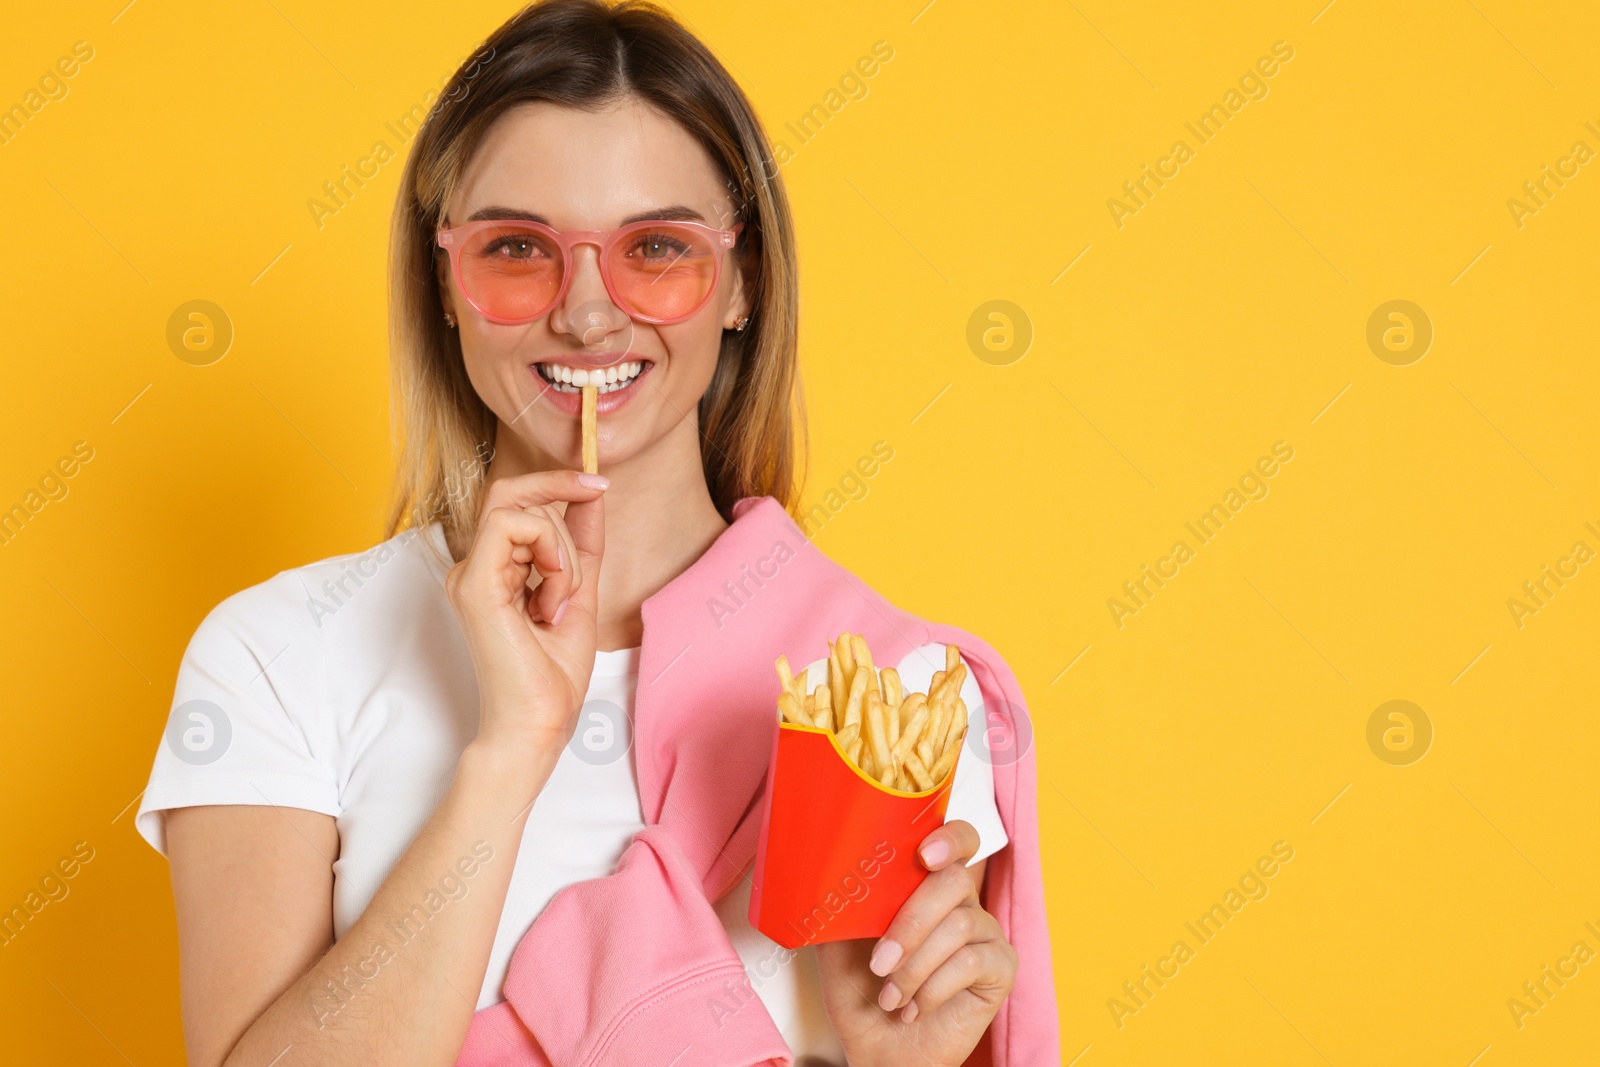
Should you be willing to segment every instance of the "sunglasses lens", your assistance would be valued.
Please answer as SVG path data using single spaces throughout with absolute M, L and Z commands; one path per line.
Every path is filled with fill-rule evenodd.
M 705 233 L 668 223 L 656 223 L 630 234 L 613 246 L 608 265 L 615 297 L 627 313 L 648 320 L 674 320 L 684 318 L 699 309 L 707 299 L 716 278 L 719 249 Z
M 536 318 L 551 306 L 561 286 L 563 265 L 561 250 L 546 234 L 515 222 L 508 222 L 476 231 L 460 251 L 461 286 L 478 306 L 492 317 L 513 320 Z

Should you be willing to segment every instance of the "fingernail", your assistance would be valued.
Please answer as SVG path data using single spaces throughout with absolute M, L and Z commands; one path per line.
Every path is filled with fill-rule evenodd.
M 892 1011 L 899 1004 L 900 992 L 894 983 L 890 982 L 885 984 L 880 994 L 879 1005 L 884 1011 Z
M 944 839 L 937 839 L 924 845 L 920 851 L 921 857 L 926 867 L 932 868 L 944 862 L 950 855 L 950 845 Z
M 562 601 L 553 614 L 550 620 L 550 625 L 559 625 L 567 609 L 570 600 L 570 596 Z
M 917 1016 L 918 1012 L 918 1004 L 913 999 L 906 1007 L 902 1013 L 903 1022 L 909 1023 L 913 1022 Z
M 875 974 L 881 977 L 886 976 L 892 972 L 902 957 L 903 949 L 897 942 L 891 939 L 882 939 L 876 946 L 869 962 L 869 969 Z
M 577 480 L 582 487 L 603 490 L 609 487 L 609 479 L 599 474 L 584 473 L 580 473 Z

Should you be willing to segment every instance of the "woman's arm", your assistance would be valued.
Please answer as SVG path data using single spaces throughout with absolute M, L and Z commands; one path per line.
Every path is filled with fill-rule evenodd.
M 337 837 L 331 818 L 286 809 L 231 807 L 169 812 L 168 843 L 177 905 L 190 1062 L 203 1067 L 306 1063 L 327 1067 L 378 1064 L 453 1065 L 467 1033 L 506 896 L 526 816 L 570 738 L 595 659 L 598 575 L 603 555 L 603 478 L 563 470 L 500 479 L 488 486 L 472 549 L 446 576 L 445 586 L 471 656 L 479 688 L 478 733 L 459 758 L 455 779 L 350 930 L 332 946 L 332 869 Z
M 332 865 L 339 844 L 333 817 L 296 809 L 215 805 L 168 811 L 167 837 L 178 917 L 185 1031 L 190 1063 L 198 1067 L 309 1063 L 328 1065 L 409 1064 L 446 1066 L 454 1063 L 474 1012 L 511 875 L 526 812 L 555 763 L 555 755 L 499 751 L 474 743 L 462 754 L 454 782 L 355 924 L 336 944 L 332 936 Z

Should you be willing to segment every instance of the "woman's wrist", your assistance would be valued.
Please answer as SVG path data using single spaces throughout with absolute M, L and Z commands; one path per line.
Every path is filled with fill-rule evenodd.
M 560 748 L 547 743 L 479 736 L 464 748 L 458 760 L 457 781 L 482 789 L 515 816 L 525 810 L 543 789 L 559 758 Z

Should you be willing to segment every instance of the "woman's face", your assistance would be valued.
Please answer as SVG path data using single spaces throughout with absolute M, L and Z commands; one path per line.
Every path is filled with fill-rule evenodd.
M 491 322 L 472 307 L 458 287 L 442 248 L 437 258 L 445 308 L 457 319 L 467 372 L 476 392 L 504 426 L 495 449 L 517 448 L 532 467 L 581 467 L 579 395 L 551 384 L 563 371 L 615 367 L 624 374 L 639 365 L 634 381 L 598 396 L 598 438 L 602 470 L 636 457 L 674 431 L 694 430 L 697 405 L 714 372 L 724 330 L 749 313 L 742 279 L 731 249 L 726 253 L 717 287 L 703 308 L 685 321 L 663 326 L 633 321 L 613 304 L 602 282 L 595 245 L 575 246 L 570 288 L 552 310 L 531 322 L 511 326 Z M 628 221 L 664 216 L 731 229 L 734 206 L 709 155 L 682 127 L 631 96 L 620 104 L 596 113 L 541 102 L 512 109 L 490 126 L 448 207 L 449 226 L 511 213 L 530 213 L 556 230 L 611 231 Z

